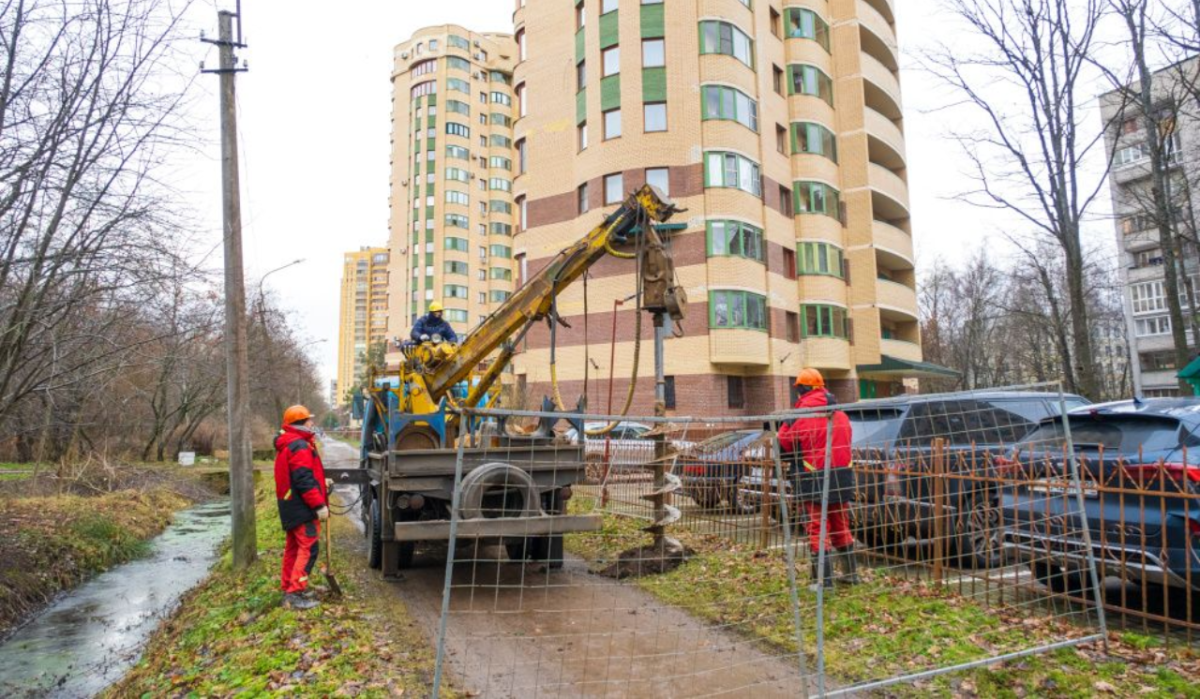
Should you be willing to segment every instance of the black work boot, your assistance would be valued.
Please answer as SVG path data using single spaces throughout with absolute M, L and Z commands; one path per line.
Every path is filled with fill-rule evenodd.
M 319 606 L 320 603 L 314 599 L 307 598 L 301 593 L 286 593 L 283 598 L 283 606 L 288 609 L 305 610 Z
M 837 582 L 852 585 L 860 584 L 861 580 L 857 572 L 857 566 L 854 543 L 850 543 L 847 547 L 835 548 L 835 555 L 842 563 L 842 575 L 837 578 Z
M 811 582 L 810 589 L 815 592 L 819 584 L 818 580 L 826 589 L 830 589 L 834 587 L 832 558 L 829 552 L 826 552 L 826 557 L 824 563 L 824 574 L 820 576 L 819 559 L 818 554 L 812 554 L 810 560 L 810 570 Z

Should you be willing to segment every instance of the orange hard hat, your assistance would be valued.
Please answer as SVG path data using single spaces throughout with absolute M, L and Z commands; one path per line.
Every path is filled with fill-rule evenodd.
M 303 405 L 293 405 L 285 410 L 283 416 L 283 424 L 290 425 L 312 418 L 313 414 Z
M 796 386 L 807 386 L 813 388 L 825 388 L 825 382 L 820 372 L 813 368 L 804 368 L 799 373 L 795 383 Z

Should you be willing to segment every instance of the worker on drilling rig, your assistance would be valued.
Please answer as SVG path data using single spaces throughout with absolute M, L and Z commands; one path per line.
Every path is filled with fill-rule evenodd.
M 304 405 L 295 405 L 285 409 L 281 432 L 274 442 L 276 454 L 274 473 L 281 524 L 286 536 L 281 575 L 284 607 L 303 610 L 317 606 L 318 602 L 308 594 L 308 580 L 318 556 L 318 544 L 321 523 L 328 520 L 328 486 L 322 461 L 315 445 L 315 425 L 312 413 Z
M 443 341 L 457 344 L 457 336 L 449 323 L 443 319 L 444 310 L 442 304 L 435 302 L 430 304 L 427 314 L 417 320 L 410 334 L 412 341 L 418 343 L 430 341 L 434 335 L 440 335 Z
M 850 530 L 848 504 L 854 497 L 855 485 L 851 462 L 852 427 L 846 414 L 839 410 L 833 411 L 831 422 L 829 412 L 819 410 L 835 404 L 837 399 L 827 390 L 822 374 L 814 368 L 803 368 L 795 383 L 799 396 L 794 408 L 812 410 L 813 414 L 804 416 L 780 428 L 778 437 L 783 458 L 791 463 L 789 475 L 796 501 L 806 508 L 811 558 L 811 572 L 814 583 L 819 580 L 827 587 L 833 587 L 835 561 L 841 561 L 842 575 L 836 580 L 850 584 L 858 583 L 853 536 Z M 821 536 L 821 518 L 825 471 L 827 464 L 830 469 L 825 542 Z M 824 570 L 819 570 L 819 555 L 824 548 L 826 552 Z M 832 423 L 832 439 L 827 433 Z M 826 455 L 827 444 L 832 454 Z M 831 543 L 833 552 L 827 551 Z

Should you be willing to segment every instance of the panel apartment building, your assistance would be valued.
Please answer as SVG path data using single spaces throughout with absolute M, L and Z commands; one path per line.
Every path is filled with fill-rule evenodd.
M 1160 241 L 1159 222 L 1153 214 L 1149 138 L 1159 138 L 1170 165 L 1167 179 L 1173 229 L 1188 239 L 1195 240 L 1195 209 L 1191 202 L 1192 188 L 1200 174 L 1196 154 L 1200 144 L 1200 122 L 1191 109 L 1178 109 L 1180 103 L 1194 99 L 1184 85 L 1194 88 L 1199 62 L 1194 59 L 1155 72 L 1153 96 L 1161 111 L 1156 117 L 1160 132 L 1147 135 L 1141 113 L 1130 106 L 1123 108 L 1120 90 L 1101 95 L 1101 115 L 1105 124 L 1112 124 L 1105 135 L 1115 158 L 1109 174 L 1118 249 L 1124 254 L 1119 273 L 1125 290 L 1124 306 L 1135 395 L 1149 397 L 1179 395 L 1173 338 L 1166 300 L 1163 250 Z M 1188 278 L 1195 294 L 1200 295 L 1200 257 L 1194 244 L 1185 241 L 1177 252 L 1180 294 L 1186 320 L 1190 314 L 1189 298 L 1184 280 Z M 1196 339 L 1190 331 L 1186 333 L 1191 357 L 1198 352 Z
M 511 247 L 513 282 L 518 285 L 600 221 L 630 191 L 649 181 L 688 210 L 677 218 L 668 240 L 691 304 L 680 337 L 667 340 L 668 407 L 684 414 L 756 414 L 790 404 L 792 378 L 805 364 L 820 368 L 843 401 L 903 392 L 904 381 L 939 371 L 921 362 L 893 2 L 886 0 L 782 2 L 729 0 L 657 3 L 634 0 L 523 0 L 515 9 L 511 82 L 491 80 L 472 89 L 481 95 L 495 84 L 510 88 L 513 100 L 511 193 L 514 235 L 502 243 Z M 592 408 L 605 409 L 611 351 L 618 409 L 632 371 L 637 311 L 613 304 L 636 290 L 634 264 L 611 257 L 592 268 L 587 287 L 578 282 L 559 300 L 558 311 L 572 326 L 558 331 L 556 359 L 564 397 L 588 392 Z M 475 284 L 491 283 L 496 256 L 488 254 L 488 279 L 471 265 L 467 298 L 444 293 L 437 278 L 451 258 L 449 217 L 439 216 L 440 196 L 423 202 L 403 194 L 408 168 L 423 158 L 402 147 L 418 120 L 417 92 L 442 88 L 445 60 L 418 77 L 414 43 L 445 30 L 424 30 L 397 50 L 396 94 L 393 241 L 397 245 L 397 223 L 425 220 L 428 262 L 409 271 L 409 304 L 440 298 L 447 307 L 468 311 L 468 327 L 477 322 Z M 549 393 L 549 333 L 541 326 L 529 334 L 515 362 L 515 381 L 532 403 Z M 480 124 L 474 117 L 440 108 L 436 133 L 447 142 L 430 156 L 436 161 L 452 146 L 467 147 L 472 158 L 504 156 L 447 130 Z M 652 327 L 647 317 L 642 324 L 640 382 L 633 412 L 649 412 L 653 393 Z M 492 213 L 490 188 L 469 191 L 470 213 Z M 482 229 L 471 237 L 466 257 L 484 259 Z M 419 223 L 398 238 L 402 247 L 418 240 Z M 453 164 L 448 161 L 430 177 L 436 185 Z M 418 286 L 423 273 L 433 284 Z
M 333 388 L 334 405 L 346 405 L 346 391 L 353 385 L 364 368 L 362 360 L 370 347 L 388 339 L 388 298 L 389 252 L 387 248 L 364 247 L 357 251 L 345 253 L 340 297 L 337 376 Z

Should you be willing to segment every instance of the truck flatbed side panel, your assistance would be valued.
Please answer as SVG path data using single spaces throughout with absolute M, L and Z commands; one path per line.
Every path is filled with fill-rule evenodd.
M 463 474 L 467 473 L 485 464 L 498 462 L 510 464 L 531 473 L 546 472 L 582 473 L 585 469 L 583 447 L 574 445 L 553 446 L 515 447 L 511 449 L 501 450 L 491 448 L 463 449 Z M 408 450 L 392 452 L 392 464 L 389 476 L 393 477 L 454 476 L 457 454 L 455 449 L 435 449 L 431 450 Z
M 555 535 L 571 532 L 598 531 L 602 525 L 601 515 L 551 515 L 536 517 L 490 518 L 480 519 L 463 519 L 458 522 L 457 538 L 521 537 Z M 397 523 L 395 527 L 395 541 L 444 541 L 449 539 L 451 522 L 447 520 Z

